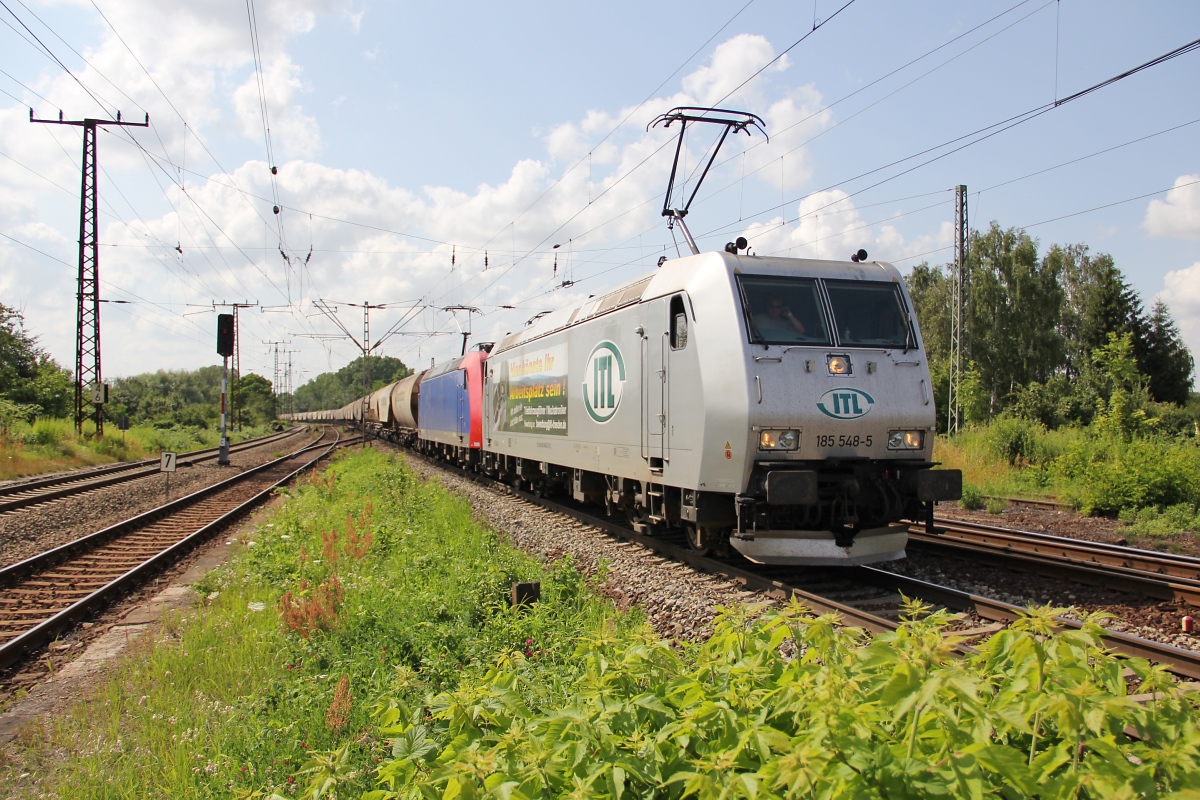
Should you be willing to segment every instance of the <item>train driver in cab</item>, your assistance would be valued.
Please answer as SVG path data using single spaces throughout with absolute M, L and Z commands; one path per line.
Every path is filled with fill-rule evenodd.
M 789 340 L 795 336 L 802 336 L 805 332 L 805 326 L 791 311 L 780 297 L 771 297 L 768 302 L 765 311 L 760 310 L 753 315 L 753 322 L 762 337 L 768 341 L 782 339 Z

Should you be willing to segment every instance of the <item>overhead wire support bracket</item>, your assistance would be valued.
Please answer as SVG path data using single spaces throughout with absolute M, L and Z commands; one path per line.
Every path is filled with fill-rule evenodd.
M 667 217 L 670 229 L 677 221 L 694 255 L 700 252 L 684 221 L 695 198 L 716 157 L 730 132 L 750 134 L 750 129 L 758 130 L 769 141 L 763 120 L 755 114 L 727 109 L 698 107 L 677 107 L 657 117 L 647 127 L 647 131 L 660 124 L 666 129 L 676 122 L 680 123 L 677 144 L 661 216 Z M 712 150 L 710 156 L 694 186 L 691 194 L 682 208 L 672 208 L 672 198 L 687 126 L 689 122 L 699 122 L 723 125 L 724 129 Z

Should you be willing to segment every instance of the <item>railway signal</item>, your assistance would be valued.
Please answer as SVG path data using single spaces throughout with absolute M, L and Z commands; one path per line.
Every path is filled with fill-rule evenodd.
M 234 318 L 232 314 L 219 314 L 217 320 L 217 353 L 223 357 L 223 366 L 221 392 L 221 434 L 219 446 L 218 465 L 229 466 L 229 445 L 227 435 L 227 415 L 228 365 L 228 359 L 234 352 Z

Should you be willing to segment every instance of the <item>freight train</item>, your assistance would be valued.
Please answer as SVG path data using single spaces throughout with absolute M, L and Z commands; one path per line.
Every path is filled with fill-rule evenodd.
M 809 260 L 748 255 L 742 240 L 723 251 L 666 260 L 653 272 L 605 294 L 537 318 L 499 341 L 384 387 L 338 410 L 292 414 L 296 421 L 361 423 L 385 438 L 542 494 L 560 492 L 624 515 L 644 533 L 682 528 L 697 552 L 732 548 L 759 563 L 825 565 L 860 564 L 903 558 L 908 530 L 899 520 L 927 518 L 937 502 L 961 497 L 961 472 L 932 469 L 935 411 L 928 363 L 910 298 L 898 271 L 886 262 Z
M 685 236 L 692 255 L 660 260 L 657 270 L 598 297 L 531 319 L 522 329 L 439 366 L 388 385 L 340 409 L 291 415 L 296 421 L 357 423 L 388 439 L 542 494 L 561 492 L 623 515 L 643 534 L 682 528 L 698 552 L 735 550 L 759 564 L 858 565 L 904 557 L 908 519 L 932 519 L 934 503 L 961 498 L 961 472 L 933 469 L 935 410 L 928 363 L 910 298 L 897 270 L 860 250 L 847 262 L 754 256 L 741 236 L 719 252 L 701 253 L 683 220 L 728 133 L 765 132 L 757 115 L 721 109 L 681 107 L 660 116 L 649 127 L 678 125 L 679 140 L 661 215 Z M 687 127 L 705 124 L 724 129 L 682 209 L 670 205 Z

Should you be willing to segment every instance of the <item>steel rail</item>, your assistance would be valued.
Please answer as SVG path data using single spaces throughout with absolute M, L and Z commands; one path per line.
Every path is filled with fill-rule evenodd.
M 662 538 L 647 536 L 581 510 L 518 490 L 502 482 L 408 451 L 409 456 L 481 484 L 499 488 L 530 503 L 600 529 L 611 536 L 633 542 L 661 555 L 703 572 L 731 579 L 744 586 L 780 599 L 795 598 L 817 613 L 838 613 L 852 625 L 877 633 L 897 629 L 898 623 L 762 574 L 757 565 L 743 566 L 697 554 L 688 548 L 673 544 Z M 1025 610 L 1018 606 L 870 567 L 840 567 L 841 574 L 862 583 L 918 598 L 958 611 L 974 613 L 982 619 L 1006 623 L 1016 620 Z M 1123 656 L 1144 658 L 1162 664 L 1174 675 L 1200 681 L 1200 653 L 1112 631 L 1103 631 L 1101 638 L 1107 647 Z M 1055 617 L 1055 623 L 1064 628 L 1080 629 L 1083 624 L 1067 618 Z M 973 652 L 971 647 L 959 646 L 962 654 Z
M 147 459 L 142 461 L 107 466 L 81 474 L 62 474 L 49 478 L 32 480 L 0 487 L 0 498 L 33 493 L 28 495 L 7 500 L 0 499 L 0 514 L 9 512 L 83 493 L 158 473 L 160 459 Z M 299 428 L 239 443 L 230 448 L 231 454 L 274 442 L 296 434 Z M 214 459 L 218 456 L 218 447 L 183 453 L 177 462 L 178 466 L 191 466 L 198 462 Z
M 930 534 L 921 526 L 911 526 L 909 546 L 912 550 L 945 553 L 989 564 L 1058 578 L 1065 577 L 1080 582 L 1129 592 L 1163 600 L 1177 600 L 1200 608 L 1200 559 L 1161 553 L 1102 542 L 1094 542 L 965 521 L 938 519 L 936 533 Z
M 307 452 L 323 448 L 316 456 L 226 512 L 97 589 L 0 646 L 0 667 L 6 667 L 46 641 L 65 627 L 85 617 L 93 610 L 137 582 L 154 569 L 171 561 L 198 543 L 209 534 L 241 515 L 297 474 L 317 463 L 341 443 L 339 434 L 335 431 L 335 441 L 329 444 L 319 441 L 223 481 L 94 533 L 0 570 L 0 592 L 18 581 L 42 570 L 58 567 L 73 557 L 84 554 L 147 525 L 190 507 L 198 502 Z
M 979 563 L 1036 574 L 1055 579 L 1064 579 L 1167 601 L 1179 601 L 1194 607 L 1200 607 L 1200 581 L 1184 579 L 1170 579 L 1151 573 L 1028 552 L 990 544 L 983 544 L 926 534 L 922 532 L 910 532 L 908 545 L 910 552 L 927 552 L 957 557 Z
M 991 598 L 980 596 L 889 572 L 878 568 L 864 566 L 853 568 L 861 573 L 863 580 L 877 586 L 884 585 L 904 593 L 960 611 L 972 612 L 983 619 L 1007 623 L 1016 619 L 1025 611 L 1022 607 Z M 1102 641 L 1112 650 L 1122 655 L 1143 658 L 1163 664 L 1171 673 L 1200 681 L 1200 653 L 1106 629 L 1101 635 Z M 1078 630 L 1083 626 L 1079 621 L 1055 616 L 1055 622 L 1062 627 Z
M 1063 509 L 1074 509 L 1073 504 L 1046 499 L 1014 497 L 990 495 L 982 495 L 983 499 L 994 500 L 1001 500 L 1013 505 L 1052 509 L 1052 510 Z
M 1081 553 L 1084 560 L 1094 561 L 1098 564 L 1121 566 L 1159 575 L 1200 580 L 1200 557 L 1163 553 L 1106 542 L 1098 542 L 955 519 L 936 518 L 934 523 L 953 535 L 981 542 L 992 541 L 1027 547 L 1036 552 L 1057 553 L 1065 557 L 1070 553 Z

